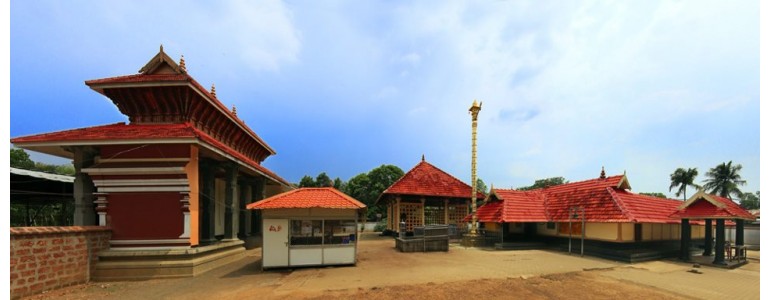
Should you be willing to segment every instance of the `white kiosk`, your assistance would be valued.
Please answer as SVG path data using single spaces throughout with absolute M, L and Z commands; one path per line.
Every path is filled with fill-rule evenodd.
M 263 228 L 262 269 L 301 266 L 347 265 L 356 264 L 356 257 L 358 238 L 358 217 L 367 208 L 364 204 L 329 186 L 328 188 L 302 188 L 277 195 L 246 206 L 250 209 L 262 209 Z

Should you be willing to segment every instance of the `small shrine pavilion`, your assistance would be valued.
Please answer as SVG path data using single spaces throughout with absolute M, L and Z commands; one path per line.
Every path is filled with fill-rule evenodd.
M 705 241 L 714 241 L 713 250 L 711 242 L 705 242 L 704 247 L 703 257 L 710 257 L 714 249 L 712 264 L 728 266 L 745 263 L 744 226 L 744 221 L 754 221 L 756 217 L 731 200 L 726 198 L 705 193 L 702 189 L 678 207 L 676 211 L 671 214 L 671 218 L 681 219 L 682 232 L 689 232 L 693 220 L 705 221 Z M 692 243 L 690 235 L 685 234 L 681 236 L 680 259 L 687 261 L 692 260 L 690 248 Z M 735 222 L 735 245 L 726 244 L 725 232 L 726 222 Z M 712 235 L 712 220 L 716 220 L 716 232 Z M 729 254 L 728 260 L 725 259 L 725 254 Z
M 376 201 L 374 205 L 386 205 L 388 217 L 387 229 L 394 231 L 399 231 L 399 222 L 405 222 L 406 231 L 413 231 L 416 226 L 439 224 L 454 225 L 458 228 L 465 228 L 464 217 L 470 213 L 472 187 L 440 169 L 425 161 L 424 156 L 420 162 L 383 192 Z M 484 198 L 483 193 L 477 193 L 478 200 Z
M 227 109 L 217 97 L 214 86 L 208 91 L 188 74 L 183 56 L 178 64 L 166 54 L 162 47 L 136 74 L 85 81 L 86 85 L 112 101 L 120 112 L 128 117 L 129 124 L 118 123 L 12 138 L 11 142 L 17 147 L 71 159 L 76 170 L 74 186 L 75 209 L 74 224 L 109 226 L 112 230 L 110 249 L 100 255 L 95 278 L 101 280 L 191 276 L 214 267 L 243 252 L 245 241 L 259 240 L 260 222 L 258 212 L 245 210 L 247 204 L 293 188 L 288 182 L 260 164 L 276 152 L 240 119 L 235 108 Z

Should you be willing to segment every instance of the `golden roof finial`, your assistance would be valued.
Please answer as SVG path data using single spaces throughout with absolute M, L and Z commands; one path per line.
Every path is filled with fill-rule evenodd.
M 235 116 L 237 116 L 236 107 L 234 104 L 232 107 L 232 114 Z
M 187 72 L 184 57 L 182 54 L 180 60 L 179 65 L 180 69 L 184 72 Z
M 606 178 L 606 174 L 604 168 L 604 166 L 602 166 L 602 170 L 601 171 L 599 179 L 600 177 L 600 179 L 604 179 Z
M 211 91 L 210 89 L 210 93 L 214 98 L 218 97 L 216 95 L 216 89 L 214 84 L 212 82 Z

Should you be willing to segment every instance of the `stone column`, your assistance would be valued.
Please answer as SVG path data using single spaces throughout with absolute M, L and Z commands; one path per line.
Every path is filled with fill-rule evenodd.
M 225 190 L 225 205 L 224 228 L 224 240 L 237 240 L 236 234 L 238 229 L 236 220 L 237 216 L 236 201 L 238 171 L 238 165 L 231 163 L 225 166 L 225 182 L 226 186 Z
M 727 263 L 724 261 L 725 257 L 725 227 L 724 223 L 725 223 L 724 219 L 716 219 L 716 237 L 714 261 L 712 262 L 715 264 L 725 265 Z
M 712 220 L 710 219 L 706 219 L 705 222 L 705 242 L 703 255 L 708 256 L 712 255 L 712 245 L 713 235 Z
M 257 178 L 252 184 L 251 193 L 252 203 L 257 202 L 264 199 L 265 182 L 265 178 Z M 261 229 L 260 222 L 261 224 L 260 212 L 256 209 L 251 211 L 251 233 L 257 235 L 261 235 Z
M 247 213 L 246 204 L 249 202 L 247 198 L 248 191 L 247 188 L 248 186 L 245 180 L 239 180 L 238 183 L 239 198 L 238 215 L 238 232 L 237 234 L 238 238 L 243 239 L 247 237 Z
M 82 168 L 87 168 L 93 165 L 96 153 L 93 149 L 85 147 L 74 147 L 72 150 L 74 158 L 73 163 L 75 170 L 75 179 L 73 189 L 75 207 L 73 219 L 74 226 L 90 226 L 97 225 L 96 214 L 93 194 L 95 189 L 93 182 L 88 174 L 82 172 Z
M 199 227 L 199 241 L 201 245 L 206 245 L 216 243 L 215 232 L 215 170 L 216 172 L 215 162 L 205 159 L 201 159 L 199 163 L 199 187 L 200 191 L 199 196 Z
M 736 226 L 736 235 L 735 244 L 738 245 L 744 245 L 744 220 L 742 219 L 737 219 L 735 220 Z
M 689 223 L 689 219 L 681 219 L 681 235 L 680 239 L 681 243 L 680 250 L 680 259 L 686 261 L 690 261 L 690 252 L 691 232 L 691 228 Z

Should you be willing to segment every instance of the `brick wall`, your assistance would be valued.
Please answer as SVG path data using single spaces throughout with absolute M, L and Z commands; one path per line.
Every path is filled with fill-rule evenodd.
M 109 227 L 92 226 L 69 226 L 65 227 L 22 227 L 10 228 L 10 298 L 17 298 L 69 285 L 88 282 L 93 271 L 100 251 L 109 248 L 109 240 L 111 236 L 111 231 Z

